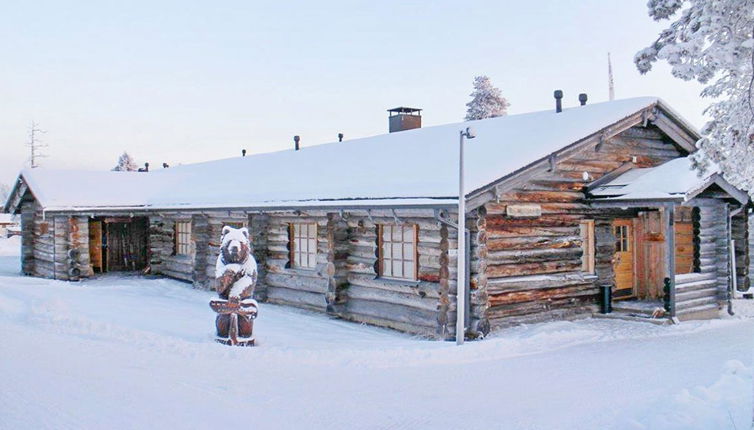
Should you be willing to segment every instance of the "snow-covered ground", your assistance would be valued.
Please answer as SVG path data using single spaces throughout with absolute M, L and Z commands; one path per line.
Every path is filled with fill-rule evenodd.
M 737 302 L 738 316 L 709 322 L 689 322 L 669 327 L 610 320 L 590 320 L 537 324 L 498 332 L 486 340 L 456 347 L 453 343 L 426 341 L 391 331 L 345 322 L 298 310 L 262 304 L 255 331 L 261 346 L 254 348 L 233 348 L 213 343 L 213 314 L 206 303 L 213 295 L 174 281 L 133 277 L 107 277 L 75 284 L 19 276 L 18 237 L 0 241 L 0 428 L 231 428 L 418 429 L 422 428 L 589 429 L 743 429 L 752 426 L 752 353 L 754 346 L 754 306 Z

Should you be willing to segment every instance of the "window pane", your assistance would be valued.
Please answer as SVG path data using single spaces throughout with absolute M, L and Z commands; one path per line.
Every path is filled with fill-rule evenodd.
M 392 229 L 392 240 L 398 242 L 402 241 L 402 232 L 400 227 L 396 226 L 395 225 Z
M 401 259 L 403 255 L 402 252 L 402 247 L 401 243 L 393 243 L 392 246 L 393 259 Z
M 407 243 L 403 245 L 403 258 L 406 260 L 414 260 L 414 247 L 412 243 Z
M 406 242 L 412 242 L 414 238 L 414 227 L 412 226 L 407 226 L 403 227 L 403 241 Z
M 414 276 L 414 262 L 412 261 L 408 261 L 404 263 L 404 276 L 408 278 L 413 278 Z
M 403 276 L 402 264 L 402 260 L 392 260 L 392 264 L 393 272 L 394 276 L 401 277 Z
M 392 264 L 391 260 L 384 260 L 383 263 L 383 271 L 382 275 L 385 276 L 389 276 L 387 277 L 393 276 L 392 273 Z

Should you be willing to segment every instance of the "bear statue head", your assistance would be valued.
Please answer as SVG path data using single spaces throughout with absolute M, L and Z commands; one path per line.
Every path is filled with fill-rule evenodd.
M 243 264 L 248 258 L 250 254 L 250 243 L 248 230 L 246 227 L 238 229 L 228 226 L 224 226 L 222 232 L 222 242 L 221 249 L 223 260 L 226 264 Z

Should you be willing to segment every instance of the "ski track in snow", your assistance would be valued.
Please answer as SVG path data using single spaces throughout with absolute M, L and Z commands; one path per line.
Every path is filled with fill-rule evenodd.
M 610 320 L 561 321 L 510 328 L 459 348 L 450 342 L 428 341 L 393 331 L 332 319 L 320 314 L 262 303 L 255 330 L 260 346 L 255 348 L 230 348 L 213 342 L 214 313 L 206 305 L 213 294 L 173 280 L 109 276 L 77 284 L 19 276 L 18 239 L 0 239 L 0 330 L 4 343 L 0 355 L 0 428 L 204 428 L 248 424 L 254 428 L 403 429 L 431 428 L 582 429 L 744 429 L 751 425 L 754 306 L 749 302 L 736 303 L 739 315 L 715 321 L 689 322 L 669 327 Z

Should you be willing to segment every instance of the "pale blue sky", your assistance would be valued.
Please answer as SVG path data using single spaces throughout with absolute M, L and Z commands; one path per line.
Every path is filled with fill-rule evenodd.
M 642 77 L 631 63 L 634 53 L 654 40 L 661 27 L 647 16 L 645 1 L 605 0 L 514 2 L 500 1 L 321 1 L 313 2 L 151 2 L 3 2 L 0 6 L 0 81 L 0 182 L 10 183 L 27 160 L 27 131 L 32 119 L 48 132 L 43 136 L 49 157 L 40 162 L 44 167 L 110 169 L 124 149 L 141 162 L 178 164 L 239 155 L 242 147 L 253 153 L 290 148 L 293 134 L 301 135 L 303 146 L 336 140 L 339 131 L 348 139 L 387 132 L 387 109 L 401 105 L 423 108 L 425 126 L 461 121 L 474 75 L 487 74 L 511 102 L 510 114 L 552 108 L 552 90 L 564 89 L 566 106 L 577 104 L 577 93 L 588 92 L 591 103 L 608 99 L 606 52 L 612 52 L 617 98 L 651 95 L 661 96 L 692 123 L 701 127 L 704 102 L 698 97 L 700 86 L 673 79 L 665 65 Z

